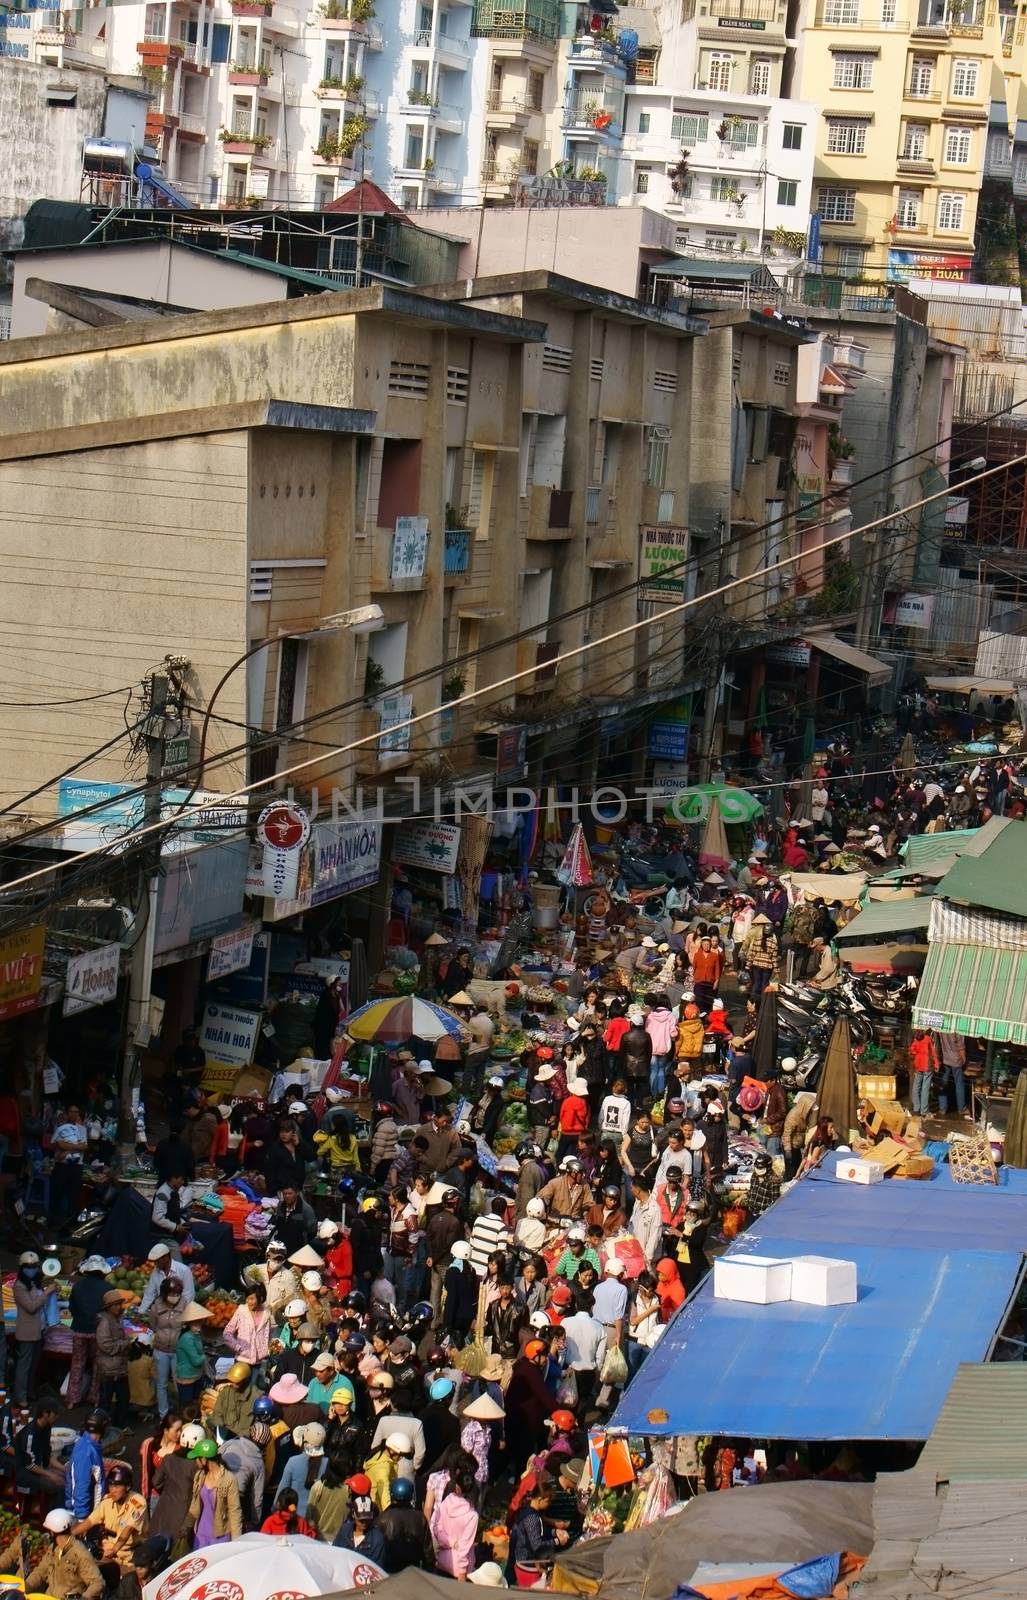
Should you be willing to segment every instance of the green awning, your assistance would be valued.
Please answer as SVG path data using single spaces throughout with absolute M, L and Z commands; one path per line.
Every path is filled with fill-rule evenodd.
M 948 901 L 1027 919 L 1027 822 L 993 818 L 978 833 L 978 837 L 960 856 L 938 885 L 937 893 Z M 978 848 L 983 838 L 988 840 L 983 849 Z
M 913 1014 L 914 1026 L 992 1040 L 999 1043 L 1027 1044 L 1027 951 L 943 942 L 931 943 L 926 961 Z
M 869 939 L 927 928 L 930 920 L 932 897 L 928 895 L 909 898 L 868 902 L 852 921 L 839 929 L 836 940 L 840 945 L 847 942 L 863 942 Z
M 920 869 L 946 857 L 959 855 L 961 847 L 977 836 L 978 829 L 965 829 L 932 834 L 912 835 L 899 850 L 907 869 Z

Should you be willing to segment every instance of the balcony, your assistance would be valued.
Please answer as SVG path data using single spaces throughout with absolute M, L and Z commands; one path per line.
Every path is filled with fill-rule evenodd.
M 507 6 L 500 0 L 475 0 L 471 29 L 472 36 L 512 42 L 528 42 L 554 49 L 559 35 L 560 21 L 560 0 L 528 0 L 528 4 Z
M 183 56 L 186 47 L 180 42 L 168 42 L 163 33 L 148 30 L 144 35 L 143 39 L 137 42 L 137 52 L 142 59 L 144 66 L 161 65 L 177 60 Z
M 622 133 L 622 125 L 619 111 L 611 107 L 602 97 L 592 94 L 575 96 L 565 110 L 563 128 L 567 133 L 589 138 L 619 139 Z
M 572 43 L 570 53 L 571 65 L 580 70 L 626 70 L 627 60 L 615 38 L 590 33 L 578 36 Z
M 410 93 L 405 103 L 400 106 L 400 114 L 414 118 L 424 118 L 432 123 L 441 132 L 462 132 L 464 125 L 464 114 L 458 107 L 440 104 L 427 95 Z
M 255 134 L 247 130 L 230 130 L 222 129 L 219 134 L 219 138 L 226 155 L 252 158 L 262 162 L 273 164 L 278 160 L 278 143 L 266 134 Z
M 350 38 L 368 43 L 371 48 L 381 49 L 381 31 L 371 20 L 375 14 L 374 6 L 367 4 L 365 0 L 326 0 L 317 9 L 318 21 L 322 30 L 326 33 Z M 372 34 L 378 42 L 372 43 Z
M 523 97 L 506 95 L 500 90 L 489 92 L 486 102 L 486 117 L 490 123 L 511 127 L 524 126 L 532 116 L 542 112 L 541 102 L 530 102 Z
M 205 140 L 207 131 L 206 119 L 201 116 L 188 113 L 179 113 L 178 126 L 179 138 L 185 137 Z
M 897 159 L 896 168 L 899 175 L 922 176 L 934 176 L 936 171 L 934 161 L 926 157 L 916 158 L 912 157 L 902 156 Z
M 352 76 L 344 81 L 341 77 L 327 77 L 321 80 L 314 92 L 318 100 L 336 103 L 350 102 L 359 103 L 364 90 L 364 78 Z
M 455 38 L 440 32 L 433 35 L 431 30 L 421 30 L 414 35 L 411 42 L 417 51 L 430 51 L 435 57 L 439 65 L 450 70 L 465 71 L 469 68 L 469 40 Z
M 234 17 L 256 18 L 271 17 L 273 9 L 272 0 L 231 0 L 231 11 Z
M 929 104 L 940 104 L 942 98 L 940 89 L 933 88 L 925 89 L 910 85 L 904 88 L 903 95 L 904 99 L 920 105 Z
M 71 27 L 62 23 L 57 26 L 38 29 L 34 35 L 34 43 L 43 46 L 64 48 L 73 45 L 76 37 L 75 33 Z
M 228 83 L 233 86 L 262 88 L 266 86 L 271 75 L 270 69 L 261 68 L 255 64 L 250 64 L 243 62 L 236 62 L 230 69 L 228 73 Z
M 323 138 L 312 152 L 312 165 L 316 168 L 347 172 L 352 170 L 355 146 L 341 145 L 338 136 L 330 135 Z
M 852 456 L 836 459 L 829 468 L 829 482 L 830 486 L 848 487 L 853 483 L 855 462 Z
M 472 532 L 468 529 L 446 529 L 444 535 L 444 576 L 448 578 L 468 573 L 471 565 Z

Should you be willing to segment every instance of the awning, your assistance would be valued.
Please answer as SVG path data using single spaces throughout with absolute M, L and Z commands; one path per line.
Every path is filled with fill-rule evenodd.
M 883 683 L 892 676 L 892 666 L 842 640 L 832 633 L 806 635 L 806 640 L 811 646 L 868 677 L 872 683 Z
M 974 945 L 939 942 L 930 946 L 913 1014 L 913 1025 L 1002 1043 L 1027 1044 L 1027 951 L 997 949 Z
M 810 898 L 821 897 L 827 900 L 838 900 L 844 903 L 857 901 L 866 886 L 868 874 L 862 871 L 845 873 L 801 873 L 781 871 L 779 875 L 783 879 L 787 879 L 793 890 L 802 892 Z
M 964 829 L 932 834 L 912 835 L 898 850 L 908 869 L 922 869 L 929 865 L 947 858 L 957 856 L 966 845 L 977 836 L 978 829 Z
M 937 676 L 927 675 L 926 682 L 928 687 L 937 691 L 959 694 L 970 694 L 975 692 L 983 694 L 1012 694 L 1016 687 L 1012 680 L 972 676 Z
M 932 897 L 928 895 L 911 898 L 874 901 L 865 906 L 852 921 L 838 929 L 837 943 L 859 943 L 871 938 L 888 936 L 912 930 L 926 929 L 929 923 Z
M 756 1440 L 924 1440 L 930 1435 L 960 1363 L 986 1361 L 1021 1277 L 1027 1225 L 1027 1195 L 1010 1187 L 959 1186 L 940 1173 L 932 1182 L 888 1182 L 864 1187 L 837 1181 L 831 1156 L 822 1172 L 797 1184 L 730 1246 L 728 1254 L 786 1258 L 811 1253 L 855 1262 L 859 1295 L 855 1303 L 821 1308 L 791 1301 L 763 1306 L 716 1299 L 710 1277 L 681 1309 L 624 1394 L 610 1426 L 631 1435 L 717 1434 Z M 773 1351 L 773 1370 L 787 1378 L 769 1382 L 765 1351 Z
M 845 966 L 856 972 L 907 973 L 918 973 L 922 970 L 928 951 L 927 943 L 901 944 L 886 942 L 872 945 L 845 945 L 839 948 L 839 957 Z

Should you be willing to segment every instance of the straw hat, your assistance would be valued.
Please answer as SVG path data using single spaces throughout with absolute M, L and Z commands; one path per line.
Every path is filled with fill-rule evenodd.
M 437 931 L 431 934 L 425 941 L 425 947 L 440 947 L 448 945 L 451 941 Z
M 305 1269 L 320 1269 L 323 1265 L 323 1259 L 310 1245 L 305 1245 L 288 1257 L 290 1264 Z
M 501 1382 L 505 1374 L 504 1360 L 499 1354 L 489 1354 L 483 1366 L 480 1375 L 482 1381 L 491 1382 Z
M 504 1409 L 487 1394 L 480 1396 L 466 1405 L 461 1413 L 463 1417 L 486 1422 L 501 1421 L 505 1415 Z
M 452 1092 L 453 1086 L 452 1082 L 439 1077 L 433 1073 L 429 1075 L 422 1075 L 421 1085 L 425 1093 L 431 1097 L 443 1097 Z
M 470 995 L 464 990 L 460 990 L 454 995 L 449 998 L 448 1003 L 449 1007 L 455 1007 L 459 1006 L 468 1007 L 473 1007 L 476 1003 Z
M 770 926 L 770 918 L 764 913 L 758 913 L 753 920 L 754 925 L 761 925 Z
M 182 1314 L 182 1324 L 206 1320 L 210 1317 L 211 1313 L 198 1303 L 194 1301 L 187 1306 Z

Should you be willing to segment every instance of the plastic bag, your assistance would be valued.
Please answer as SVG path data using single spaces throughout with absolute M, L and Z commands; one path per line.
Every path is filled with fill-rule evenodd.
M 573 1369 L 567 1369 L 562 1376 L 557 1393 L 557 1397 L 561 1406 L 567 1407 L 572 1409 L 576 1407 L 579 1397 L 577 1379 Z
M 627 1382 L 628 1376 L 628 1370 L 626 1358 L 619 1346 L 614 1345 L 607 1350 L 600 1373 L 601 1383 L 613 1386 L 621 1386 Z

